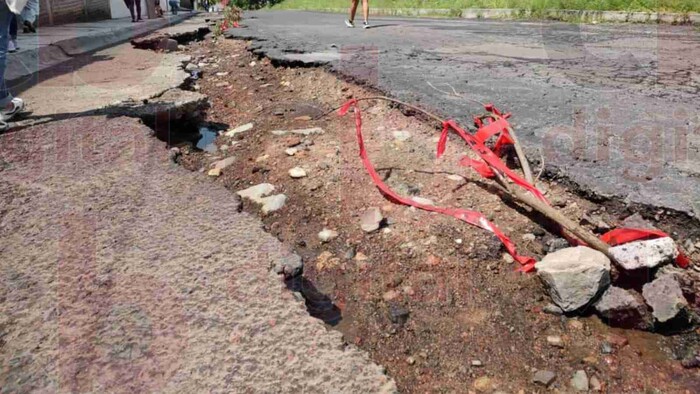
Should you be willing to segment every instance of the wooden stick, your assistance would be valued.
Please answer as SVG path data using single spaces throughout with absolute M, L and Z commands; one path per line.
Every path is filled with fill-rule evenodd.
M 509 126 L 507 129 L 514 143 L 514 147 L 522 169 L 525 178 L 529 183 L 534 185 L 535 181 L 533 176 L 532 171 L 526 156 L 513 129 Z

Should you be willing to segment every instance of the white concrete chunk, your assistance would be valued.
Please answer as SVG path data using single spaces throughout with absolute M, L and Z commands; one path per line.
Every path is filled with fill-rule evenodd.
M 673 261 L 678 255 L 678 250 L 673 240 L 667 237 L 657 239 L 631 242 L 623 245 L 613 247 L 609 249 L 610 253 L 623 269 L 632 270 L 643 268 L 653 268 Z

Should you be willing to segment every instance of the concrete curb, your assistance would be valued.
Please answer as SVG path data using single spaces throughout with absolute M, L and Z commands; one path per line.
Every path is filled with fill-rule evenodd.
M 170 17 L 166 19 L 159 19 L 138 24 L 120 26 L 86 34 L 80 34 L 39 47 L 19 51 L 7 57 L 6 81 L 10 82 L 31 76 L 35 74 L 57 66 L 77 56 L 92 52 L 125 42 L 137 37 L 145 35 L 159 29 L 182 22 L 198 14 L 194 12 Z
M 467 19 L 529 19 L 574 20 L 588 22 L 617 22 L 650 23 L 689 24 L 700 25 L 700 13 L 665 13 L 643 12 L 609 11 L 581 10 L 538 10 L 516 9 L 412 9 L 405 8 L 396 9 L 372 8 L 371 13 L 375 15 L 388 16 L 398 16 L 421 17 L 434 16 Z M 340 8 L 326 8 L 307 11 L 315 11 L 337 13 L 346 13 L 348 9 Z

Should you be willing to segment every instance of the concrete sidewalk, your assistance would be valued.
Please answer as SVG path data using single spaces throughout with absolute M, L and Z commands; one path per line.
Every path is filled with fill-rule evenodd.
M 134 38 L 165 27 L 179 23 L 197 14 L 193 12 L 188 12 L 156 19 L 148 19 L 138 23 L 132 23 L 129 18 L 70 24 L 55 26 L 41 26 L 36 34 L 18 34 L 17 42 L 20 49 L 14 53 L 8 54 L 8 66 L 5 78 L 10 81 L 30 76 L 67 61 L 73 57 L 128 41 Z

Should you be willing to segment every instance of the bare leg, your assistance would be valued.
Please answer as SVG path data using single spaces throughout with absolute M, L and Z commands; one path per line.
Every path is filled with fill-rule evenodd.
M 350 17 L 349 21 L 353 23 L 356 13 L 359 2 L 359 0 L 352 0 L 352 2 L 350 10 Z
M 369 0 L 362 0 L 363 8 L 363 12 L 364 22 L 368 22 L 369 10 Z M 353 14 L 354 16 L 354 13 Z

